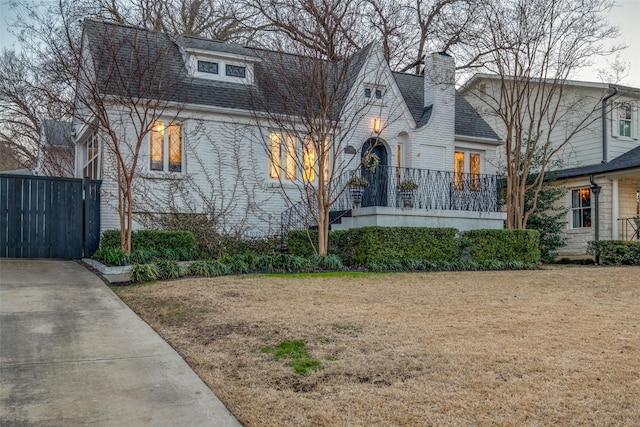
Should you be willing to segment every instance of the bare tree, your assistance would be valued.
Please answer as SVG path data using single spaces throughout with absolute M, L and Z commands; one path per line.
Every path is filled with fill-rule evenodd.
M 161 171 L 169 171 L 181 167 L 182 149 L 182 125 L 176 122 L 181 107 L 178 100 L 188 95 L 189 84 L 184 73 L 184 67 L 171 64 L 168 58 L 175 57 L 177 47 L 168 35 L 134 28 L 91 21 L 86 21 L 84 25 L 83 48 L 79 50 L 76 59 L 79 68 L 74 71 L 77 77 L 76 106 L 75 118 L 81 126 L 96 129 L 103 148 L 104 156 L 103 173 L 113 173 L 117 187 L 117 208 L 119 216 L 122 248 L 127 252 L 131 250 L 131 243 L 136 185 L 142 167 L 142 159 L 149 159 Z M 142 150 L 150 136 L 160 138 L 159 159 L 153 154 L 147 156 Z M 165 134 L 169 139 L 169 162 L 176 160 L 176 164 L 163 165 Z
M 0 128 L 0 143 L 5 151 L 15 162 L 23 167 L 32 168 L 36 163 L 40 130 L 38 118 L 38 111 L 37 92 L 31 83 L 32 79 L 26 61 L 12 51 L 4 50 L 0 57 L 0 120 L 3 124 Z
M 505 0 L 486 2 L 480 10 L 486 34 L 478 42 L 480 49 L 490 53 L 485 58 L 485 69 L 498 76 L 496 86 L 480 85 L 468 93 L 482 103 L 486 111 L 495 117 L 504 133 L 506 164 L 506 228 L 525 228 L 529 217 L 537 208 L 537 199 L 542 187 L 547 167 L 564 148 L 573 136 L 599 117 L 599 99 L 576 98 L 567 95 L 565 90 L 567 79 L 580 68 L 589 65 L 593 58 L 610 52 L 601 43 L 616 36 L 616 29 L 609 25 L 605 17 L 613 3 L 600 0 Z M 527 207 L 524 196 L 532 190 L 532 203 Z M 578 117 L 572 113 L 586 109 L 589 113 Z M 532 172 L 537 173 L 534 180 L 527 182 Z
M 381 87 L 390 88 L 392 76 L 381 52 L 370 46 L 351 55 L 339 54 L 340 60 L 327 60 L 327 53 L 313 48 L 300 47 L 299 55 L 262 51 L 260 66 L 256 71 L 257 84 L 262 91 L 255 101 L 254 114 L 261 133 L 260 138 L 269 156 L 271 178 L 279 180 L 284 194 L 292 204 L 302 200 L 318 229 L 317 254 L 324 255 L 327 251 L 330 209 L 345 190 L 348 178 L 360 167 L 362 153 L 354 146 L 378 135 L 373 128 L 374 117 L 381 123 L 380 133 L 402 114 L 400 105 L 394 97 L 387 95 L 387 106 L 375 102 L 376 96 L 383 96 Z M 362 92 L 364 82 L 371 84 L 371 102 L 367 102 Z

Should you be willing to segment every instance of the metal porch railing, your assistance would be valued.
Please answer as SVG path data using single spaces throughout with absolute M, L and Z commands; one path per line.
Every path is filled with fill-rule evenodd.
M 640 217 L 634 217 L 632 218 L 619 218 L 618 220 L 619 240 L 640 240 Z
M 498 212 L 500 208 L 500 177 L 496 175 L 455 173 L 450 171 L 442 171 L 412 168 L 400 168 L 380 165 L 374 170 L 361 169 L 351 173 L 347 173 L 336 179 L 334 189 L 340 195 L 331 208 L 332 215 L 331 222 L 337 222 L 342 216 L 349 215 L 353 208 L 376 206 L 415 209 L 490 212 Z M 313 228 L 317 226 L 306 202 L 300 202 L 281 213 L 281 235 L 285 237 L 289 230 Z M 350 191 L 349 180 L 355 176 L 366 178 L 370 185 L 364 189 L 359 201 L 357 196 Z M 399 189 L 399 183 L 411 181 L 417 185 L 417 189 L 407 192 Z M 318 208 L 313 206 L 314 211 Z

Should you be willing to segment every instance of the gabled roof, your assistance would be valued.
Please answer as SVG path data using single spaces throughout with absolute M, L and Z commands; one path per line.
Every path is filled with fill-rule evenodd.
M 640 145 L 608 162 L 604 163 L 560 170 L 553 174 L 555 179 L 565 179 L 583 176 L 602 174 L 614 172 L 619 172 L 631 169 L 640 169 Z
M 305 104 L 305 93 L 312 89 L 301 77 L 300 69 L 312 63 L 312 59 L 297 55 L 252 48 L 230 43 L 188 36 L 172 37 L 165 34 L 117 24 L 86 20 L 84 24 L 84 30 L 98 75 L 101 93 L 124 96 L 138 93 L 141 98 L 150 93 L 156 98 L 170 102 L 191 104 L 249 111 L 254 110 L 291 114 L 297 111 L 302 115 Z M 183 51 L 191 50 L 238 55 L 254 59 L 255 85 L 190 77 L 184 64 Z M 455 103 L 455 135 L 476 138 L 499 140 L 498 136 L 465 99 L 456 92 Z M 397 85 L 418 127 L 423 126 L 428 120 L 431 110 L 424 108 L 424 77 L 410 74 L 393 73 Z M 334 79 L 346 80 L 346 85 L 332 85 L 346 93 L 352 88 L 372 49 L 371 44 L 344 60 L 328 64 Z M 288 101 L 271 96 L 277 88 L 283 86 L 285 80 L 291 87 L 298 88 Z M 132 59 L 138 51 L 146 54 L 141 67 Z M 285 109 L 284 101 L 296 106 L 298 110 Z M 346 96 L 335 96 L 338 104 L 344 102 Z M 335 105 L 334 114 L 339 111 L 344 105 Z M 114 58 L 118 65 L 117 69 L 113 66 Z
M 289 84 L 298 90 L 289 91 L 297 94 L 299 99 L 293 105 L 303 105 L 304 92 L 311 89 L 300 77 L 300 69 L 311 63 L 311 59 L 296 55 L 246 47 L 236 44 L 185 36 L 173 38 L 166 34 L 123 25 L 87 20 L 84 27 L 102 93 L 124 96 L 151 93 L 155 98 L 170 102 L 191 104 L 249 111 L 262 109 L 271 113 L 292 113 L 291 109 L 285 111 L 281 102 L 273 97 L 274 88 L 281 87 L 285 75 Z M 256 85 L 190 77 L 185 66 L 181 49 L 223 53 L 255 58 L 254 71 L 256 78 Z M 326 63 L 336 76 L 347 77 L 347 86 L 342 85 L 341 90 L 347 91 L 354 84 L 371 48 L 367 47 L 355 53 L 351 58 L 331 64 Z M 138 65 L 131 58 L 139 52 L 144 52 L 147 57 Z M 118 64 L 117 71 L 112 64 L 115 58 Z M 340 68 L 347 65 L 347 71 Z
M 457 90 L 455 98 L 455 135 L 475 138 L 492 139 L 499 140 L 499 137 L 480 115 Z M 432 110 L 431 106 L 424 107 L 424 77 L 418 75 L 402 73 L 393 73 L 394 77 L 406 103 L 418 127 L 424 126 L 429 121 Z

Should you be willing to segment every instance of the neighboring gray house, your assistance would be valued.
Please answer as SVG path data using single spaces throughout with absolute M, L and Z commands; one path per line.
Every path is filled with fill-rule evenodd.
M 552 141 L 563 141 L 577 123 L 585 121 L 580 131 L 571 136 L 565 147 L 557 156 L 563 161 L 562 170 L 549 171 L 549 176 L 555 176 L 556 182 L 568 189 L 565 199 L 558 202 L 569 209 L 563 233 L 568 245 L 558 251 L 559 257 L 585 256 L 588 242 L 594 240 L 639 240 L 640 233 L 640 89 L 611 84 L 577 81 L 567 81 L 563 91 L 565 101 L 558 115 L 563 121 L 552 133 Z M 500 78 L 494 75 L 478 74 L 465 84 L 463 92 L 499 134 L 503 132 L 501 123 L 482 104 L 491 98 L 492 94 L 499 93 Z
M 73 127 L 71 121 L 58 121 L 44 119 L 41 123 L 41 129 L 38 154 L 34 174 L 39 175 L 61 177 L 73 177 L 75 173 L 74 160 L 75 145 L 73 135 Z
M 151 129 L 141 142 L 137 173 L 135 179 L 137 226 L 146 226 L 145 217 L 176 213 L 203 213 L 216 218 L 220 232 L 239 232 L 246 235 L 276 234 L 292 228 L 313 227 L 303 200 L 309 185 L 318 186 L 318 157 L 298 134 L 306 118 L 303 111 L 305 84 L 301 70 L 310 63 L 308 58 L 193 37 L 169 35 L 95 21 L 84 22 L 83 43 L 86 70 L 110 104 L 107 113 L 120 141 L 135 141 L 136 129 Z M 380 49 L 370 45 L 349 58 L 329 65 L 346 88 L 345 97 L 334 105 L 340 119 L 333 138 L 344 143 L 332 147 L 326 168 L 343 172 L 334 176 L 337 199 L 334 205 L 332 229 L 371 225 L 450 226 L 462 229 L 503 228 L 504 214 L 500 212 L 495 161 L 499 137 L 454 87 L 454 59 L 441 52 L 426 57 L 426 77 L 391 72 Z M 102 128 L 87 106 L 77 102 L 74 126 L 76 147 L 75 176 L 102 179 L 101 229 L 119 228 L 114 154 L 105 137 L 107 129 Z M 123 107 L 132 91 L 147 85 L 164 103 L 161 114 L 148 120 L 135 117 Z M 299 98 L 291 97 L 290 103 L 301 106 L 298 120 L 273 94 L 276 88 L 294 83 L 301 88 Z M 352 175 L 365 175 L 371 184 L 358 202 L 346 186 Z M 135 74 L 134 55 L 147 55 L 155 73 Z M 409 179 L 419 184 L 408 203 L 403 200 L 397 183 Z M 363 168 L 362 157 L 375 153 L 379 161 L 375 168 Z M 274 118 L 278 115 L 293 115 L 295 124 L 286 129 Z M 127 43 L 135 39 L 138 49 Z M 153 77 L 167 83 L 150 82 Z

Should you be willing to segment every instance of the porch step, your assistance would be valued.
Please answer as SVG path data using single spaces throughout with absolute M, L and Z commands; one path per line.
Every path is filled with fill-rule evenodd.
M 330 211 L 329 214 L 329 226 L 330 230 L 333 224 L 341 224 L 342 222 L 342 218 L 351 217 L 352 213 L 351 209 L 347 209 L 349 210 L 342 210 Z

